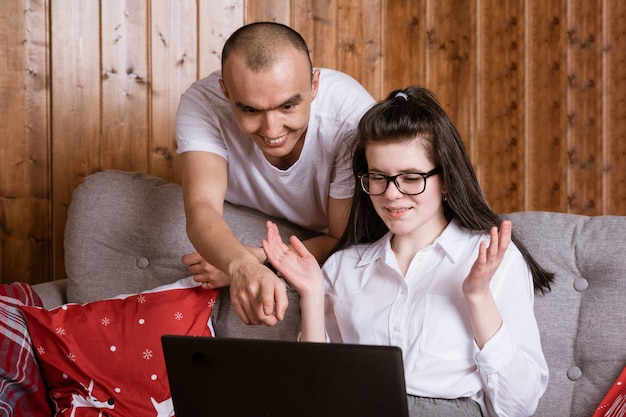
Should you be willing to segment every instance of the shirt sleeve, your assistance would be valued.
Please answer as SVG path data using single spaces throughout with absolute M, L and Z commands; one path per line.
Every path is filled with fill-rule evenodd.
M 353 194 L 354 180 L 352 172 L 352 164 L 351 153 L 358 124 L 364 113 L 376 102 L 365 88 L 354 79 L 346 74 L 326 69 L 321 69 L 320 90 L 314 104 L 320 117 L 320 129 L 324 135 L 331 136 L 330 140 L 338 143 L 337 151 L 333 159 L 333 173 L 330 183 L 329 196 L 336 199 L 342 199 L 351 198 Z
M 534 296 L 531 276 L 525 261 L 519 251 L 511 252 L 507 264 L 501 266 L 497 273 L 501 284 L 492 289 L 503 321 L 501 328 L 484 346 L 480 351 L 475 344 L 475 358 L 485 394 L 489 415 L 498 416 L 529 416 L 533 414 L 547 386 L 548 380 L 548 368 L 541 346 L 539 333 L 533 309 Z
M 333 286 L 333 279 L 330 277 L 335 277 L 337 272 L 337 267 L 335 261 L 335 257 L 331 256 L 322 266 L 322 270 L 324 289 L 325 319 L 325 327 L 328 341 L 332 343 L 343 343 L 343 341 L 334 309 L 334 304 L 335 300 Z
M 330 183 L 329 197 L 337 199 L 343 199 L 352 198 L 354 191 L 354 182 L 351 163 L 351 148 L 354 138 L 354 132 L 349 132 L 348 134 L 344 134 L 335 159 L 333 168 L 333 172 Z
M 228 160 L 228 152 L 223 138 L 225 133 L 222 126 L 226 125 L 215 110 L 223 107 L 228 104 L 211 90 L 209 83 L 216 75 L 214 74 L 193 84 L 181 97 L 176 116 L 176 130 L 177 150 L 178 154 L 191 151 L 202 151 L 215 153 Z

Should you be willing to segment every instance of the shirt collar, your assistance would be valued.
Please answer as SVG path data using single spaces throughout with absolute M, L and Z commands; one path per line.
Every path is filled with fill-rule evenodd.
M 443 251 L 448 258 L 454 263 L 461 257 L 466 249 L 467 242 L 469 237 L 468 230 L 459 225 L 457 221 L 453 219 L 448 225 L 437 239 L 427 248 L 436 247 Z M 358 266 L 366 265 L 379 259 L 384 259 L 388 264 L 388 257 L 393 256 L 390 244 L 392 233 L 388 232 L 376 242 L 366 246 L 362 252 Z
M 467 229 L 458 224 L 457 219 L 453 219 L 442 233 L 436 240 L 434 244 L 439 246 L 443 250 L 453 263 L 456 263 L 463 255 L 467 250 L 468 240 L 472 233 Z

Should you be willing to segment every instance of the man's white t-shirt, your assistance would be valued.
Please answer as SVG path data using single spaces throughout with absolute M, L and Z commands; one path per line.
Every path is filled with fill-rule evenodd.
M 222 93 L 218 81 L 221 77 L 220 70 L 196 82 L 182 95 L 176 119 L 177 152 L 202 151 L 216 153 L 228 161 L 228 182 L 226 200 L 233 204 L 251 207 L 271 216 L 284 218 L 291 222 L 314 231 L 326 232 L 328 225 L 328 197 L 343 199 L 352 197 L 354 180 L 351 168 L 350 147 L 358 123 L 364 112 L 374 104 L 374 99 L 356 80 L 341 72 L 322 68 L 317 96 L 312 103 L 310 119 L 302 153 L 298 161 L 287 170 L 278 169 L 269 163 L 255 143 L 242 132 L 238 125 L 229 102 Z

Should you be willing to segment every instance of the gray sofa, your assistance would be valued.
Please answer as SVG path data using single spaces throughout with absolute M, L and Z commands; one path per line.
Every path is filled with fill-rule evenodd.
M 550 384 L 537 409 L 536 416 L 590 416 L 626 364 L 626 217 L 614 216 L 589 217 L 577 215 L 542 212 L 521 212 L 507 215 L 513 222 L 514 230 L 541 264 L 557 274 L 551 293 L 536 296 L 535 310 L 550 371 Z M 69 208 L 65 236 L 65 256 L 68 279 L 34 285 L 48 309 L 66 302 L 84 303 L 117 295 L 138 292 L 177 280 L 188 275 L 180 258 L 194 249 L 186 237 L 181 187 L 148 175 L 116 171 L 106 171 L 89 176 L 75 191 Z M 228 291 L 222 291 L 212 315 L 216 336 L 295 340 L 300 324 L 297 293 L 290 291 L 286 320 L 274 327 L 243 325 L 230 306 Z M 225 204 L 225 218 L 241 240 L 249 245 L 259 245 L 265 234 L 265 217 L 252 210 Z M 292 233 L 305 239 L 313 234 L 275 218 L 285 239 Z

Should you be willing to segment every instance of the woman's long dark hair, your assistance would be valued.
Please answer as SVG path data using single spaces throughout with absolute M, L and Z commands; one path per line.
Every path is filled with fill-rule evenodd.
M 365 149 L 367 144 L 376 143 L 395 143 L 422 138 L 429 158 L 434 165 L 440 167 L 443 187 L 445 191 L 444 208 L 445 217 L 449 220 L 455 219 L 462 226 L 473 231 L 488 232 L 492 226 L 499 226 L 503 218 L 491 209 L 481 189 L 459 133 L 448 116 L 443 110 L 432 92 L 422 87 L 413 86 L 403 90 L 393 91 L 386 99 L 373 106 L 362 118 L 358 126 L 353 150 L 352 165 L 355 181 L 353 201 L 347 227 L 332 252 L 360 243 L 371 243 L 379 239 L 388 232 L 388 228 L 376 212 L 369 196 L 363 191 L 358 182 L 358 176 L 368 171 Z M 513 232 L 512 239 L 526 261 L 532 274 L 535 290 L 542 292 L 549 291 L 554 277 L 537 263 Z

